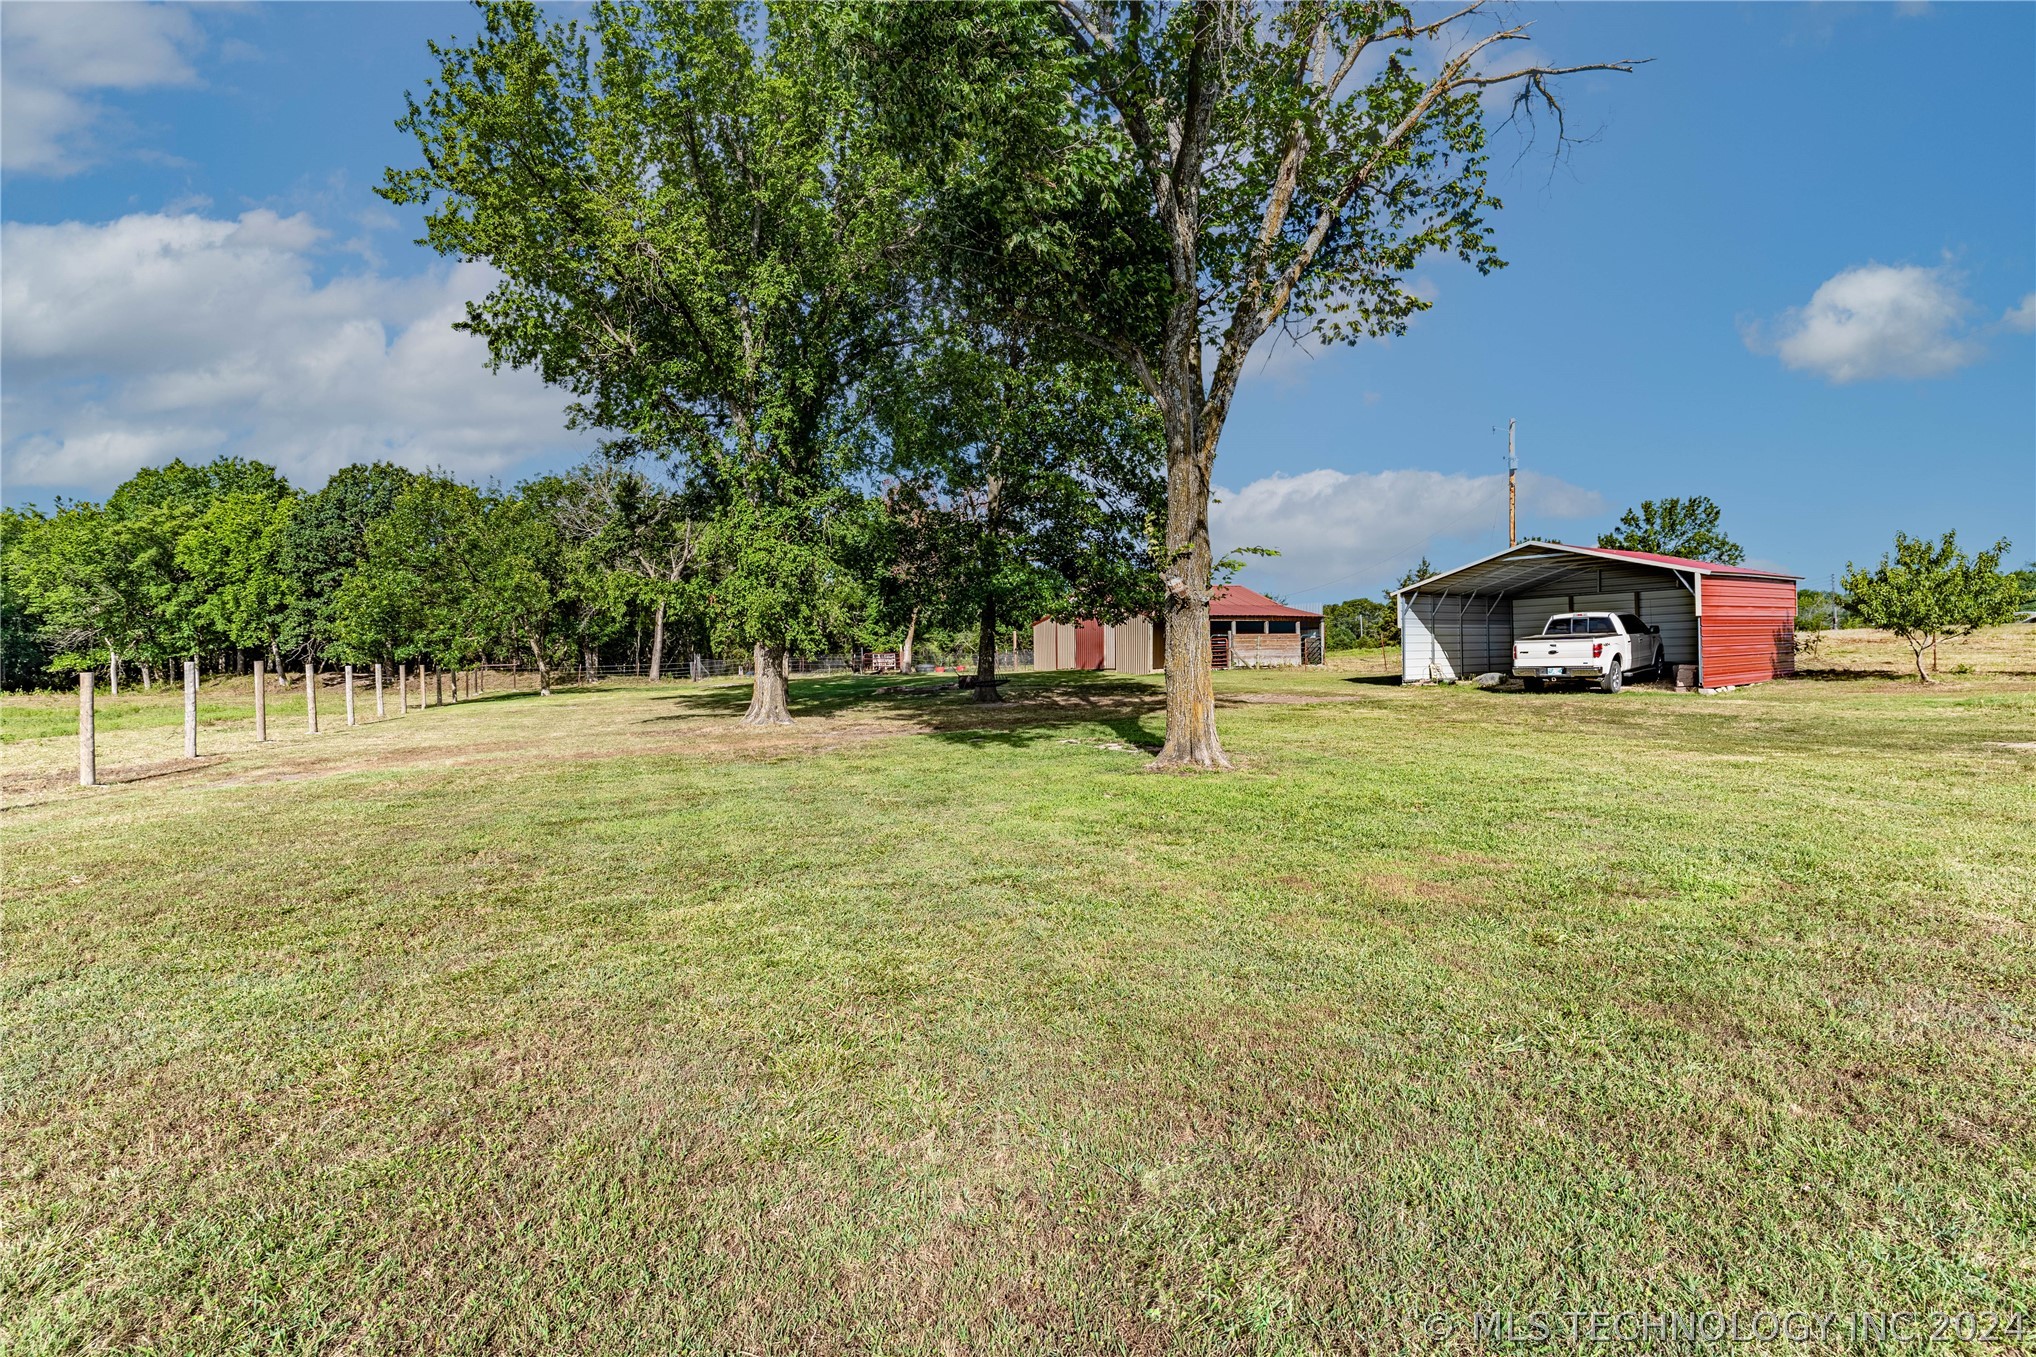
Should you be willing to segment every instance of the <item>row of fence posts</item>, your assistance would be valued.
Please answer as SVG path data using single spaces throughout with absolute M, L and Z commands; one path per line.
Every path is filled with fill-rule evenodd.
M 79 752 L 79 786 L 96 786 L 96 672 L 86 671 L 80 673 Z M 198 663 L 193 660 L 183 661 L 185 758 L 199 758 L 197 717 Z M 253 662 L 255 737 L 258 744 L 268 741 L 265 661 Z M 315 665 L 309 661 L 304 666 L 307 730 L 314 735 L 318 732 L 318 677 Z M 354 665 L 345 665 L 345 722 L 350 728 L 357 724 Z M 386 718 L 383 664 L 372 665 L 376 719 Z M 400 716 L 409 714 L 409 666 L 399 663 L 397 677 Z M 418 706 L 421 711 L 430 706 L 426 690 L 426 669 L 421 665 L 416 668 Z M 437 705 L 445 706 L 444 671 L 433 671 L 437 685 Z M 484 684 L 470 677 L 470 695 L 484 691 Z

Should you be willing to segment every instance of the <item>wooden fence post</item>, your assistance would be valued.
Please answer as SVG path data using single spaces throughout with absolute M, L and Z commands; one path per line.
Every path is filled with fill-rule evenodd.
M 80 673 L 79 748 L 79 786 L 89 787 L 96 785 L 95 711 L 94 704 L 96 675 L 90 670 Z
M 399 715 L 407 715 L 409 707 L 408 696 L 408 674 L 407 663 L 399 663 L 398 670 Z
M 376 713 L 378 721 L 386 716 L 383 689 L 383 665 L 379 662 L 375 662 L 374 667 L 375 697 Z
M 441 707 L 445 704 L 444 681 L 443 671 L 435 671 L 433 676 L 437 703 Z
M 305 666 L 306 701 L 308 729 L 310 733 L 317 733 L 317 679 L 313 660 L 307 660 Z
M 197 737 L 197 699 L 198 667 L 195 661 L 187 660 L 183 662 L 184 694 L 185 753 L 187 758 L 198 758 Z
M 356 725 L 354 681 L 354 666 L 349 664 L 344 667 L 346 723 L 350 728 Z
M 264 684 L 264 661 L 257 659 L 254 663 L 254 689 L 255 735 L 257 742 L 266 742 L 266 696 Z

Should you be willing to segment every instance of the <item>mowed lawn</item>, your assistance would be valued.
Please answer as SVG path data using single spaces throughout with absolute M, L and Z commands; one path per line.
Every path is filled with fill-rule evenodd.
M 477 700 L 345 729 L 329 693 L 323 734 L 304 733 L 300 689 L 271 700 L 272 746 L 250 744 L 243 686 L 208 690 L 199 764 L 182 761 L 177 694 L 157 691 L 102 736 L 104 788 L 75 789 L 73 698 L 9 699 L 0 985 L 0 1350 L 550 1353 L 1332 1353 L 1479 1349 L 1424 1317 L 1496 1310 L 2036 1311 L 2036 627 L 1986 636 L 1940 688 L 1896 681 L 1907 651 L 1857 636 L 1828 652 L 1844 673 L 1709 696 L 1404 689 L 1376 681 L 1376 657 L 1302 675 L 1219 675 L 1230 777 L 1141 774 L 1161 728 L 1158 679 L 1024 674 L 1000 709 L 890 678 L 798 681 L 791 731 L 741 732 L 741 685 L 634 686 Z

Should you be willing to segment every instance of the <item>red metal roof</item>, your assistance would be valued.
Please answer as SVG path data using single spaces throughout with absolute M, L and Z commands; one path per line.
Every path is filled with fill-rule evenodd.
M 1768 579 L 1791 579 L 1800 578 L 1779 572 L 1754 568 L 1632 550 L 1598 547 L 1578 547 L 1567 544 L 1552 544 L 1600 555 L 1622 558 L 1706 574 L 1744 575 Z
M 1232 584 L 1217 587 L 1212 594 L 1209 612 L 1211 617 L 1219 619 L 1250 618 L 1320 619 L 1323 614 L 1281 604 L 1249 588 Z

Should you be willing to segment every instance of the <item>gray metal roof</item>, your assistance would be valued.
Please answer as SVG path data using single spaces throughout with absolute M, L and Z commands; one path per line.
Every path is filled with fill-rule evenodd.
M 1778 580 L 1795 580 L 1794 576 L 1690 560 L 1600 548 L 1586 548 L 1557 543 L 1536 541 L 1521 544 L 1395 590 L 1395 594 L 1434 593 L 1494 595 L 1527 593 L 1581 567 L 1607 564 L 1688 575 L 1726 574 Z

